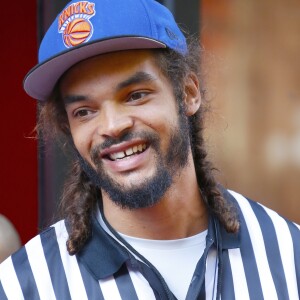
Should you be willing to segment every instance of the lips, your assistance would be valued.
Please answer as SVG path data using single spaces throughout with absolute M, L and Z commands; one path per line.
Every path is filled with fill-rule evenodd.
M 157 137 L 153 134 L 142 132 L 125 135 L 117 140 L 108 139 L 102 143 L 94 146 L 91 152 L 91 159 L 97 168 L 102 168 L 108 173 L 115 176 L 124 175 L 128 176 L 132 172 L 138 172 L 145 169 L 150 170 L 156 157 L 156 152 L 158 142 Z
M 105 149 L 100 153 L 100 159 L 102 159 L 103 166 L 107 172 L 111 172 L 116 174 L 119 173 L 127 172 L 135 170 L 140 169 L 147 165 L 149 161 L 149 151 L 150 145 L 144 141 L 139 141 L 130 141 L 115 145 Z

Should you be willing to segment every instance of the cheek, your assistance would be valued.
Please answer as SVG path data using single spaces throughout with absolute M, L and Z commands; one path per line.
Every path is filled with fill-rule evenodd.
M 169 147 L 170 142 L 170 138 L 174 131 L 178 131 L 178 127 L 179 119 L 178 115 L 170 106 L 168 110 L 155 110 L 152 114 L 150 110 L 143 120 L 143 123 L 155 133 L 158 137 L 160 141 L 160 146 L 162 151 L 165 152 Z
M 140 121 L 153 129 L 157 131 L 159 129 L 165 131 L 168 127 L 176 125 L 178 121 L 178 116 L 177 105 L 173 104 L 174 99 L 168 99 L 165 97 L 161 97 L 158 104 L 156 101 L 153 105 L 148 105 L 146 109 L 142 108 L 136 115 L 136 119 Z
M 76 148 L 82 157 L 83 156 L 86 160 L 90 161 L 90 155 L 89 155 L 92 143 L 92 136 L 88 129 L 89 128 L 85 129 L 84 127 L 79 127 L 70 126 L 70 128 L 74 144 Z

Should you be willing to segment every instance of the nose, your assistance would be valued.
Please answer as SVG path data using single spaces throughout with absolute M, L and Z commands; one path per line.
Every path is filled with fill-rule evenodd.
M 98 135 L 105 137 L 114 137 L 114 138 L 118 137 L 128 130 L 133 127 L 134 123 L 133 117 L 127 112 L 126 108 L 120 106 L 120 105 L 109 102 L 102 106 L 100 114 L 100 119 L 97 131 Z

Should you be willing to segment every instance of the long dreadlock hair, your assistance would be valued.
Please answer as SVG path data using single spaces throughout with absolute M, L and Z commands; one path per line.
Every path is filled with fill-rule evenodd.
M 75 158 L 68 178 L 65 183 L 60 205 L 60 217 L 64 218 L 68 224 L 69 236 L 67 243 L 68 252 L 72 255 L 80 251 L 91 234 L 91 215 L 97 204 L 99 198 L 101 202 L 101 194 L 99 190 L 91 181 L 80 165 L 79 161 Z M 203 134 L 204 128 L 204 115 L 207 109 L 207 104 L 203 103 L 194 115 L 189 117 L 190 133 L 190 140 L 196 172 L 197 180 L 203 199 L 211 214 L 217 217 L 220 222 L 228 232 L 237 232 L 239 228 L 239 223 L 236 210 L 223 196 L 215 179 L 214 174 L 214 168 L 207 158 Z M 181 99 L 183 99 L 183 86 L 185 78 L 192 72 L 197 75 L 201 83 L 200 64 L 200 56 L 201 48 L 197 38 L 188 37 L 188 54 L 184 56 L 170 49 L 161 49 L 153 50 L 157 64 L 163 73 L 170 81 L 172 85 L 175 97 L 178 102 L 179 107 L 183 105 Z M 73 147 L 72 138 L 64 105 L 59 97 L 58 83 L 51 97 L 44 103 L 41 106 L 37 128 L 38 133 L 42 134 L 43 138 L 58 137 Z M 204 98 L 203 89 L 201 93 Z

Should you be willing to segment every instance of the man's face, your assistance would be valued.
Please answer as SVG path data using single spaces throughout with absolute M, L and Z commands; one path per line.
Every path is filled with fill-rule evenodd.
M 92 58 L 78 64 L 69 70 L 63 77 L 60 87 L 61 96 L 64 101 L 75 146 L 85 162 L 88 173 L 97 173 L 96 183 L 107 193 L 112 200 L 123 207 L 132 208 L 147 207 L 156 203 L 164 194 L 171 185 L 174 175 L 186 166 L 189 152 L 188 127 L 187 120 L 184 113 L 178 114 L 178 106 L 173 94 L 172 88 L 168 80 L 162 74 L 156 63 L 152 52 L 139 50 L 107 54 Z

